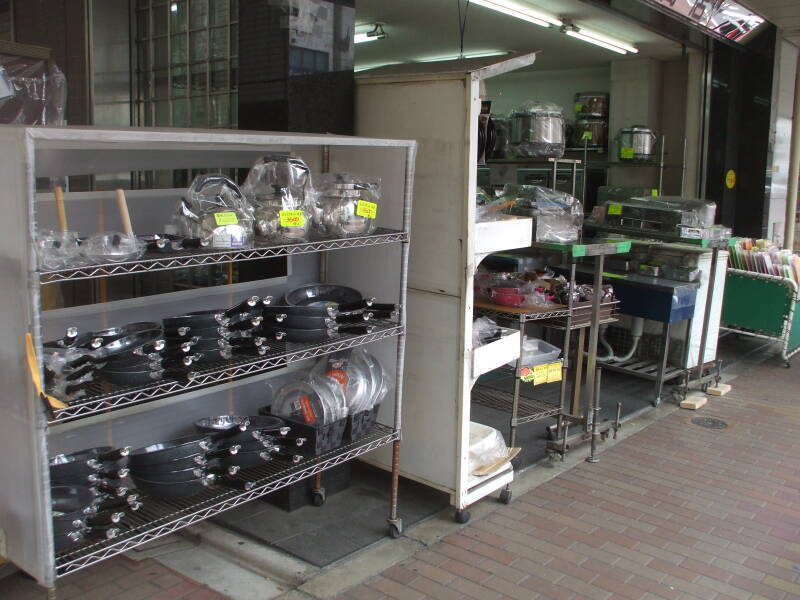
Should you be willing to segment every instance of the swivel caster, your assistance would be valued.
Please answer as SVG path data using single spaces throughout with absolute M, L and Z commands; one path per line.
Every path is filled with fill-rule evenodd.
M 471 517 L 470 512 L 465 509 L 458 509 L 455 511 L 454 518 L 455 522 L 460 524 L 464 524 L 468 523 Z
M 512 497 L 512 490 L 507 488 L 501 490 L 499 497 L 500 502 L 507 505 L 511 503 Z
M 326 493 L 325 488 L 319 488 L 319 489 L 311 491 L 311 502 L 313 506 L 320 507 L 324 505 L 326 501 Z
M 402 519 L 388 520 L 389 527 L 388 532 L 389 536 L 393 539 L 397 539 L 401 537 L 403 533 L 403 526 Z

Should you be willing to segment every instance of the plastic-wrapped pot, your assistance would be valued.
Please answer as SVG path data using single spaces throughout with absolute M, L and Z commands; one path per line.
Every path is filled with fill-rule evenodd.
M 211 248 L 222 249 L 239 249 L 252 247 L 253 241 L 253 218 L 250 208 L 238 186 L 228 178 L 221 175 L 199 175 L 193 180 L 186 197 L 181 200 L 177 220 L 183 234 L 188 237 L 199 238 Z
M 308 241 L 314 214 L 310 207 L 310 170 L 302 159 L 290 156 L 266 156 L 261 158 L 253 165 L 243 186 L 243 193 L 252 206 L 255 219 L 255 232 L 258 237 L 274 244 Z
M 369 182 L 352 175 L 344 173 L 335 173 L 322 176 L 319 196 L 316 204 L 315 219 L 321 234 L 336 237 L 346 237 L 368 235 L 375 231 L 380 199 L 380 184 L 376 182 Z

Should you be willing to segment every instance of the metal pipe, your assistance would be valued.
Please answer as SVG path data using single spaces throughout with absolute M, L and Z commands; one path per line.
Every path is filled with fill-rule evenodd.
M 589 393 L 586 407 L 584 414 L 586 418 L 584 428 L 588 425 L 589 408 L 593 405 L 594 385 L 594 379 L 597 360 L 597 350 L 599 334 L 600 308 L 603 284 L 604 255 L 600 254 L 595 257 L 595 266 L 593 286 L 594 291 L 592 300 L 591 315 L 591 321 L 589 331 L 589 340 L 587 364 L 587 369 L 586 386 Z
M 700 346 L 698 354 L 698 363 L 696 367 L 695 375 L 698 380 L 702 377 L 704 364 L 705 349 L 708 337 L 708 332 L 711 316 L 714 293 L 715 281 L 719 251 L 718 247 L 715 244 L 712 249 L 712 261 L 709 273 L 708 289 L 704 313 L 704 319 L 702 325 Z
M 621 426 L 622 402 L 617 402 L 617 409 L 615 418 L 614 427 L 613 439 L 617 439 L 617 433 Z
M 593 405 L 591 409 L 593 414 L 592 420 L 590 454 L 586 459 L 586 462 L 593 463 L 597 463 L 599 460 L 596 455 L 597 441 L 599 435 L 597 423 L 599 418 L 600 406 L 599 400 L 600 396 L 601 366 L 597 365 L 596 369 L 594 381 Z
M 389 523 L 396 523 L 398 520 L 398 495 L 399 487 L 398 487 L 400 463 L 400 440 L 393 441 L 392 454 L 391 477 L 390 508 L 389 517 Z
M 797 62 L 795 81 L 795 91 L 789 166 L 788 175 L 788 185 L 786 203 L 784 241 L 784 248 L 793 249 L 794 244 L 796 209 L 798 194 L 798 177 L 800 177 L 800 55 Z
M 663 183 L 664 161 L 666 139 L 666 135 L 661 135 L 661 149 L 660 153 L 659 174 L 659 183 L 658 187 L 659 195 L 663 195 Z

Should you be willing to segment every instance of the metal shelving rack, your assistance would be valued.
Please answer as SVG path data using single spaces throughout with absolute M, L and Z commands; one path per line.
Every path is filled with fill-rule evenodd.
M 389 532 L 393 537 L 403 532 L 397 506 L 410 223 L 416 143 L 412 141 L 308 134 L 258 133 L 235 131 L 197 132 L 186 130 L 119 130 L 7 127 L 0 130 L 0 144 L 7 159 L 2 162 L 4 216 L 0 248 L 3 270 L 0 300 L 4 308 L 0 332 L 8 341 L 2 356 L 5 401 L 0 405 L 0 447 L 6 454 L 0 473 L 15 484 L 0 487 L 0 528 L 5 548 L 5 557 L 52 591 L 57 578 L 175 531 L 367 453 L 387 454 L 392 474 Z M 314 173 L 333 171 L 368 173 L 382 180 L 383 196 L 375 234 L 349 239 L 320 240 L 240 251 L 192 251 L 169 254 L 148 254 L 141 261 L 39 272 L 35 249 L 36 230 L 47 227 L 53 209 L 44 205 L 50 194 L 36 194 L 37 184 L 49 178 L 111 174 L 132 170 L 200 168 L 212 163 L 227 168 L 246 168 L 270 151 L 302 155 Z M 303 360 L 366 344 L 394 374 L 395 392 L 381 405 L 376 428 L 368 436 L 328 453 L 293 464 L 276 459 L 256 469 L 248 469 L 194 497 L 173 501 L 142 496 L 143 508 L 125 518 L 123 533 L 112 540 L 88 540 L 56 554 L 53 549 L 48 455 L 103 444 L 142 446 L 176 436 L 176 428 L 189 427 L 196 418 L 238 410 L 254 411 L 265 403 L 259 381 L 284 373 L 280 369 Z M 359 289 L 401 306 L 398 322 L 379 320 L 367 334 L 342 334 L 320 343 L 270 342 L 271 350 L 265 356 L 243 358 L 202 367 L 189 381 L 165 380 L 136 388 L 94 384 L 87 396 L 59 411 L 50 411 L 36 394 L 25 365 L 24 336 L 32 332 L 38 356 L 42 356 L 42 340 L 61 337 L 66 323 L 76 322 L 82 331 L 137 320 L 154 320 L 187 311 L 215 307 L 251 293 L 261 284 L 272 295 L 312 281 L 333 282 Z M 256 282 L 115 301 L 72 309 L 42 310 L 41 293 L 58 283 L 283 256 L 290 257 L 285 277 Z M 130 216 L 143 232 L 168 221 L 176 201 L 175 190 L 153 190 L 144 194 L 134 191 L 129 194 Z M 75 228 L 80 229 L 81 205 L 96 212 L 95 193 L 66 193 L 65 198 Z

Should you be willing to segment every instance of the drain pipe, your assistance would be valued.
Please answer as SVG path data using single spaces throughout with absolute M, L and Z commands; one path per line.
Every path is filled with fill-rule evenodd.
M 634 355 L 638 347 L 641 338 L 643 334 L 644 319 L 640 317 L 634 317 L 632 321 L 631 334 L 633 339 L 631 347 L 625 355 L 620 357 L 615 357 L 615 362 L 625 362 L 631 359 Z
M 793 114 L 792 130 L 786 204 L 784 240 L 784 247 L 791 250 L 794 245 L 794 240 L 796 209 L 798 194 L 798 179 L 800 175 L 800 55 L 798 55 L 795 80 L 795 92 Z

